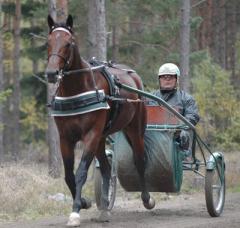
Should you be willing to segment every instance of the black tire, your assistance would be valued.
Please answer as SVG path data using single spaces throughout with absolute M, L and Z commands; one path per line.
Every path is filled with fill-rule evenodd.
M 216 166 L 214 170 L 206 170 L 205 185 L 205 196 L 207 209 L 210 216 L 215 217 L 219 217 L 222 213 L 225 201 L 225 171 L 224 164 L 222 164 L 222 161 L 219 157 L 217 160 L 217 164 L 220 174 L 222 177 L 222 182 Z
M 100 168 L 96 168 L 95 171 L 95 184 L 94 182 L 95 190 L 95 197 L 97 208 L 100 210 L 101 195 L 102 177 L 100 170 Z M 108 210 L 112 210 L 112 209 L 114 205 L 116 195 L 117 183 L 117 177 L 115 176 L 111 176 L 109 190 L 108 198 L 109 200 Z

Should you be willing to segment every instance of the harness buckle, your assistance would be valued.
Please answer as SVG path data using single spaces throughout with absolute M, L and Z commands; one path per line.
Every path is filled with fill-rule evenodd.
M 61 69 L 58 73 L 57 77 L 57 81 L 60 82 L 64 76 L 63 70 Z

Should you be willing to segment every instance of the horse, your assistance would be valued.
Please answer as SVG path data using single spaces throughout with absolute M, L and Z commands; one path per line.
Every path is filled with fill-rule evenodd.
M 103 180 L 101 203 L 101 211 L 109 216 L 107 209 L 108 205 L 108 198 L 109 182 L 111 175 L 111 168 L 105 153 L 105 141 L 107 136 L 121 130 L 123 131 L 133 150 L 135 163 L 139 175 L 141 186 L 141 197 L 144 205 L 147 209 L 151 209 L 155 206 L 155 201 L 150 195 L 145 184 L 144 173 L 144 142 L 143 138 L 146 122 L 146 108 L 143 102 L 127 102 L 131 100 L 135 101 L 141 99 L 139 95 L 122 89 L 117 84 L 122 83 L 138 89 L 143 89 L 143 85 L 140 76 L 134 71 L 122 69 L 113 66 L 107 68 L 115 82 L 114 87 L 120 101 L 111 96 L 111 84 L 103 75 L 102 70 L 102 66 L 91 67 L 87 61 L 82 58 L 75 40 L 73 29 L 73 19 L 70 14 L 65 21 L 60 23 L 54 21 L 49 14 L 48 19 L 49 32 L 48 37 L 48 58 L 45 73 L 49 83 L 57 83 L 56 93 L 53 99 L 52 108 L 55 112 L 53 115 L 59 133 L 61 154 L 63 160 L 65 175 L 65 181 L 71 193 L 73 200 L 72 212 L 69 217 L 67 226 L 80 226 L 80 210 L 90 208 L 90 203 L 86 198 L 82 197 L 82 189 L 85 184 L 89 167 L 95 156 L 98 159 Z M 78 141 L 82 142 L 84 146 L 83 153 L 78 167 L 74 175 L 74 148 Z

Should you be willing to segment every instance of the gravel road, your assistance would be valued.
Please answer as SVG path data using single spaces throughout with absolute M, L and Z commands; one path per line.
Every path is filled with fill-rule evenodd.
M 95 205 L 90 209 L 81 213 L 81 228 L 87 228 L 111 227 L 118 228 L 163 228 L 174 228 L 178 227 L 185 228 L 201 228 L 224 228 L 228 227 L 231 228 L 240 228 L 240 193 L 226 193 L 226 200 L 224 210 L 222 216 L 218 218 L 211 218 L 208 214 L 205 204 L 205 200 L 204 193 L 191 195 L 183 195 L 173 196 L 167 200 L 160 200 L 156 202 L 156 206 L 152 211 L 147 211 L 142 205 L 139 199 L 129 199 L 122 200 L 122 198 L 117 198 L 110 221 L 106 223 L 99 223 L 94 220 L 99 214 Z M 66 227 L 67 218 L 66 216 L 45 218 L 34 221 L 24 221 L 12 223 L 8 223 L 0 224 L 0 228 L 62 228 Z

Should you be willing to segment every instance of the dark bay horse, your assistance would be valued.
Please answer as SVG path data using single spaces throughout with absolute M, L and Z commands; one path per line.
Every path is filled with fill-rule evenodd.
M 48 15 L 48 23 L 50 31 L 48 37 L 48 61 L 46 69 L 46 74 L 48 81 L 53 83 L 57 82 L 58 87 L 55 98 L 54 108 L 58 107 L 58 112 L 55 112 L 54 118 L 59 132 L 61 153 L 63 160 L 65 172 L 65 180 L 71 192 L 73 199 L 73 208 L 67 225 L 72 226 L 76 226 L 80 225 L 80 210 L 89 207 L 89 202 L 81 196 L 82 189 L 87 177 L 87 171 L 95 155 L 99 161 L 101 173 L 103 178 L 103 182 L 101 202 L 102 211 L 106 212 L 108 205 L 108 197 L 109 181 L 111 173 L 111 168 L 105 153 L 105 140 L 108 135 L 120 130 L 124 132 L 134 152 L 136 167 L 138 171 L 142 190 L 141 198 L 145 207 L 149 209 L 153 208 L 155 204 L 146 187 L 144 177 L 144 143 L 143 138 L 146 122 L 146 110 L 143 102 L 121 102 L 115 115 L 114 121 L 109 125 L 111 114 L 115 101 L 107 98 L 110 93 L 110 85 L 98 67 L 93 68 L 81 57 L 77 46 L 75 42 L 74 34 L 72 30 L 73 24 L 73 20 L 70 14 L 65 23 L 57 23 Z M 117 78 L 120 83 L 123 83 L 135 88 L 142 89 L 142 83 L 140 77 L 134 72 L 129 73 L 125 70 L 108 67 L 108 71 Z M 74 147 L 79 140 L 83 141 L 84 147 L 83 154 L 78 169 L 74 175 Z M 136 100 L 139 99 L 139 94 L 131 93 L 119 88 L 118 97 L 126 99 Z M 76 111 L 80 106 L 80 111 Z

